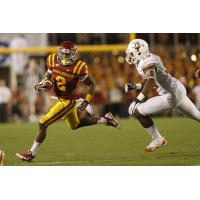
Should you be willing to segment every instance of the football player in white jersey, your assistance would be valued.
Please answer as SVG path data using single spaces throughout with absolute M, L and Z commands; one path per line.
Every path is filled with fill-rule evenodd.
M 146 152 L 150 152 L 163 145 L 166 145 L 167 143 L 166 139 L 160 134 L 154 123 L 150 117 L 152 115 L 166 111 L 175 108 L 182 112 L 184 115 L 200 122 L 200 112 L 192 102 L 187 96 L 185 88 L 181 82 L 169 74 L 164 66 L 160 57 L 154 54 L 149 52 L 149 48 L 147 42 L 141 39 L 135 39 L 129 43 L 128 47 L 126 51 L 126 61 L 130 64 L 134 64 L 139 74 L 144 80 L 144 82 L 135 84 L 131 83 L 125 83 L 125 91 L 127 92 L 134 89 L 141 90 L 139 94 L 135 100 L 130 104 L 128 113 L 138 119 L 141 125 L 151 134 L 152 138 L 151 142 L 145 149 Z M 160 95 L 156 96 L 145 101 L 148 91 L 153 89 L 154 87 Z

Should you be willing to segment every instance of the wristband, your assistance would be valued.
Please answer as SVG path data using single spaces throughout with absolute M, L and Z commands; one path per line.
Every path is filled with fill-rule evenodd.
M 87 94 L 85 99 L 89 104 L 90 100 L 91 102 L 92 96 L 91 94 Z
M 141 83 L 137 83 L 136 85 L 135 83 L 136 89 L 137 90 L 143 89 L 142 88 L 142 84 Z
M 137 97 L 138 100 L 141 101 L 145 99 L 145 97 L 143 93 L 139 93 L 139 95 Z

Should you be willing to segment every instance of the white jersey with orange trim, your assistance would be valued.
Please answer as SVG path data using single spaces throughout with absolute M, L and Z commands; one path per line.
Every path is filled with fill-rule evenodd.
M 147 116 L 156 114 L 171 110 L 175 108 L 188 117 L 198 121 L 199 123 L 200 121 L 200 112 L 193 103 L 187 96 L 186 90 L 184 86 L 180 81 L 173 77 L 169 75 L 160 58 L 160 57 L 153 54 L 149 54 L 146 58 L 141 60 L 138 65 L 137 68 L 139 74 L 145 79 L 146 77 L 144 70 L 146 68 L 153 65 L 155 66 L 156 82 L 157 86 L 158 86 L 157 90 L 160 95 L 159 96 L 155 96 L 142 103 L 138 104 L 137 107 L 139 113 L 144 116 Z

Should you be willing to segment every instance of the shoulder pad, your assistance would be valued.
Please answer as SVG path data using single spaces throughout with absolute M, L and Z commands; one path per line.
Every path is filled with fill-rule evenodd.
M 139 66 L 143 69 L 147 68 L 149 66 L 158 64 L 160 59 L 159 58 L 159 57 L 153 54 L 149 54 L 146 58 L 142 59 L 139 63 Z
M 47 61 L 46 64 L 48 68 L 53 68 L 55 66 L 57 57 L 57 54 L 51 54 L 47 57 Z
M 81 73 L 85 68 L 86 70 L 87 66 L 85 62 L 81 61 L 77 61 L 74 67 L 73 72 L 74 74 L 81 75 Z

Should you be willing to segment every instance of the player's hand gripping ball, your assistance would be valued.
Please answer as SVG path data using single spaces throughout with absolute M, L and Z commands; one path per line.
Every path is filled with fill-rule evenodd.
M 49 91 L 53 86 L 53 81 L 48 79 L 43 79 L 41 82 L 35 85 L 35 90 L 40 92 L 41 91 Z

